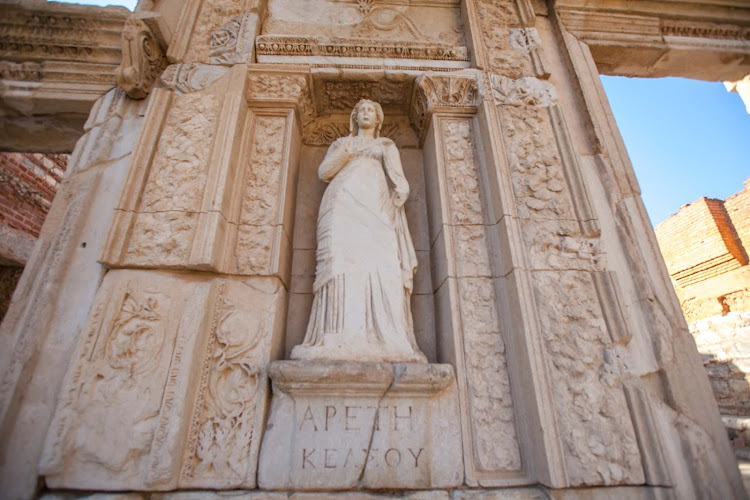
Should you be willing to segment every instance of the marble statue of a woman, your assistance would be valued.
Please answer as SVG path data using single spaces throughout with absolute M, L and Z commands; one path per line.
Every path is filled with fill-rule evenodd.
M 317 222 L 317 265 L 312 309 L 304 341 L 293 349 L 291 359 L 344 360 L 387 362 L 427 362 L 415 342 L 410 302 L 417 261 L 403 206 L 410 192 L 396 146 L 390 139 L 378 137 L 383 120 L 382 108 L 378 103 L 362 99 L 353 109 L 350 120 L 350 136 L 340 138 L 331 145 L 318 171 L 319 178 L 329 184 L 322 199 Z

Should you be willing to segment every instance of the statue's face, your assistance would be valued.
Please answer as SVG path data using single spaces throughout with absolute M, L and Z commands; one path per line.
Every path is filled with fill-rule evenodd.
M 363 102 L 359 107 L 357 118 L 357 123 L 360 128 L 365 129 L 369 129 L 373 128 L 377 126 L 377 112 L 375 107 L 373 103 L 367 102 Z

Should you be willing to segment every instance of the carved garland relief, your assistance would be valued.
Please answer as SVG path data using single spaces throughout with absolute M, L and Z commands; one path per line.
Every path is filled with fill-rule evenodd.
M 558 140 L 567 140 L 567 135 L 555 128 L 565 125 L 552 120 L 556 97 L 554 89 L 549 83 L 532 78 L 512 79 L 490 75 L 492 96 L 497 104 L 524 241 L 527 246 L 536 303 L 545 307 L 537 307 L 550 379 L 563 382 L 552 384 L 557 416 L 564 444 L 568 479 L 572 485 L 621 484 L 638 484 L 644 480 L 640 456 L 623 391 L 613 345 L 602 310 L 592 273 L 606 268 L 605 256 L 601 250 L 597 233 L 584 237 L 577 208 L 572 198 L 568 176 L 581 174 L 565 163 Z
M 127 259 L 134 263 L 164 262 L 170 265 L 185 265 L 190 249 L 208 171 L 208 160 L 213 144 L 220 101 L 211 94 L 196 93 L 175 96 L 175 103 L 168 115 L 154 158 L 127 253 Z
M 206 347 L 200 381 L 181 473 L 182 485 L 199 484 L 211 484 L 218 479 L 221 483 L 235 485 L 248 484 L 249 476 L 254 476 L 254 470 L 249 470 L 249 463 L 253 462 L 252 451 L 254 442 L 260 438 L 255 431 L 260 389 L 266 382 L 261 370 L 266 350 L 262 344 L 271 328 L 263 314 L 250 332 L 243 328 L 245 324 L 242 313 L 237 310 L 243 306 L 226 294 L 226 284 L 218 284 L 213 307 L 209 337 Z
M 449 230 L 453 234 L 458 282 L 460 315 L 463 332 L 463 344 L 469 393 L 470 415 L 475 452 L 478 460 L 477 469 L 491 471 L 511 471 L 521 469 L 520 453 L 516 437 L 515 422 L 503 341 L 498 322 L 496 299 L 490 268 L 486 232 L 482 210 L 476 154 L 473 139 L 475 133 L 471 119 L 442 119 L 441 132 L 444 142 L 446 179 L 449 215 L 443 230 Z
M 267 273 L 274 254 L 278 252 L 277 244 L 278 232 L 284 232 L 283 227 L 278 224 L 278 217 L 282 180 L 287 121 L 285 116 L 258 116 L 255 124 L 251 150 L 246 167 L 241 213 L 239 222 L 236 252 L 237 271 L 246 274 Z M 288 238 L 283 233 L 281 238 Z

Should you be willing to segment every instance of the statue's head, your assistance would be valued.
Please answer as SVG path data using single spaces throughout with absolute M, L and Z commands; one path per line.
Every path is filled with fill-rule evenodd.
M 363 107 L 370 108 L 374 108 L 376 118 L 375 133 L 374 137 L 379 137 L 384 118 L 384 116 L 381 105 L 377 102 L 366 99 L 361 99 L 354 107 L 350 116 L 350 136 L 356 136 L 359 130 L 361 117 L 360 116 L 360 111 Z

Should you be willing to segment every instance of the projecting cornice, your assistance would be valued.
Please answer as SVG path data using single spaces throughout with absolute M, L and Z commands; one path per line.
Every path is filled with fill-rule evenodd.
M 750 72 L 750 4 L 744 0 L 685 1 L 673 0 L 628 2 L 621 0 L 557 0 L 555 4 L 555 11 L 566 31 L 588 45 L 601 73 L 630 76 L 681 76 L 711 80 L 737 80 Z

